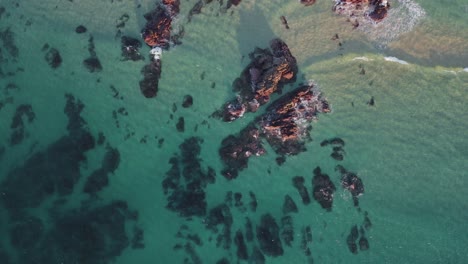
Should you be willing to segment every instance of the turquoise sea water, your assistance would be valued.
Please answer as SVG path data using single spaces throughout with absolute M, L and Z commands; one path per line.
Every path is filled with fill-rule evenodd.
M 180 154 L 179 145 L 192 136 L 203 139 L 199 158 L 203 171 L 210 165 L 216 172 L 216 182 L 205 188 L 208 211 L 223 202 L 228 191 L 241 193 L 246 210 L 230 206 L 233 219 L 231 237 L 239 230 L 245 235 L 245 218 L 250 218 L 254 228 L 254 241 L 246 241 L 249 257 L 254 247 L 259 247 L 255 230 L 264 214 L 270 213 L 281 228 L 283 197 L 289 194 L 298 206 L 298 214 L 292 214 L 295 238 L 291 248 L 283 244 L 284 254 L 276 257 L 265 255 L 266 263 L 356 263 L 466 263 L 468 240 L 468 164 L 468 72 L 463 70 L 468 64 L 468 4 L 463 1 L 416 1 L 425 12 L 412 30 L 404 33 L 404 23 L 398 28 L 403 32 L 391 39 L 380 31 L 354 29 L 346 19 L 332 14 L 333 1 L 321 0 L 308 8 L 295 1 L 244 1 L 222 13 L 214 0 L 188 23 L 187 14 L 197 1 L 183 1 L 175 27 L 182 24 L 186 30 L 181 44 L 162 54 L 163 67 L 157 98 L 145 99 L 139 91 L 140 71 L 147 61 L 121 61 L 120 39 L 116 38 L 118 19 L 127 13 L 129 18 L 121 30 L 123 35 L 139 38 L 145 22 L 142 15 L 153 9 L 156 1 L 7 1 L 0 3 L 5 9 L 0 18 L 0 32 L 12 32 L 12 41 L 19 51 L 16 57 L 10 54 L 5 36 L 1 40 L 0 111 L 0 187 L 2 197 L 0 210 L 0 263 L 163 263 L 215 263 L 224 257 L 231 263 L 256 263 L 238 259 L 234 239 L 229 250 L 216 245 L 217 234 L 206 228 L 206 216 L 187 219 L 166 208 L 168 201 L 161 184 L 171 167 L 168 159 Z M 217 152 L 224 137 L 239 131 L 256 117 L 251 113 L 233 123 L 225 123 L 209 116 L 235 95 L 230 86 L 249 62 L 248 54 L 257 47 L 266 48 L 274 37 L 283 38 L 297 60 L 299 69 L 297 84 L 313 79 L 331 104 L 334 112 L 320 115 L 311 132 L 312 141 L 306 144 L 308 151 L 287 158 L 282 167 L 276 164 L 274 151 L 267 146 L 267 155 L 250 158 L 248 167 L 236 179 L 228 181 L 220 173 L 223 166 Z M 31 159 L 44 152 L 62 137 L 69 134 L 65 94 L 70 94 L 84 105 L 81 115 L 90 133 L 97 139 L 100 131 L 105 137 L 105 143 L 85 152 L 86 162 L 74 162 L 71 154 L 80 144 L 58 150 L 57 155 L 31 163 Z M 294 176 L 304 176 L 306 187 L 311 194 L 313 171 L 319 165 L 336 186 L 332 211 L 327 213 L 315 200 L 305 206 L 291 181 Z M 120 152 L 120 162 L 113 173 L 108 173 L 109 185 L 94 195 L 83 193 L 87 178 L 100 166 L 107 150 L 106 144 Z M 63 164 L 78 164 L 80 176 L 72 187 L 60 193 L 60 186 L 41 189 L 41 198 L 34 197 L 36 186 L 47 186 L 45 174 L 53 172 L 65 179 L 72 178 L 70 165 L 62 172 L 57 160 L 63 160 Z M 351 194 L 342 188 L 336 164 L 357 173 L 364 183 L 365 191 L 359 198 L 360 210 L 353 206 Z M 353 226 L 364 226 L 365 212 L 373 225 L 364 231 L 370 247 L 353 255 L 348 248 L 347 239 Z M 15 113 L 20 105 L 30 105 L 35 117 L 30 123 L 25 113 L 22 118 L 24 138 L 20 144 L 10 144 L 12 132 L 21 130 L 12 126 Z M 340 136 L 346 143 L 344 161 L 336 161 L 330 157 L 331 147 L 320 147 L 320 141 Z M 90 73 L 81 62 L 90 56 L 88 50 L 89 36 L 93 36 L 96 54 L 102 65 L 102 71 Z M 63 63 L 54 70 L 46 62 L 42 48 L 46 43 L 60 52 Z M 311 256 L 306 256 L 301 248 L 302 231 L 307 225 L 312 229 Z M 144 248 L 131 249 L 135 227 L 143 231 Z M 129 209 L 107 210 L 101 209 L 115 200 L 126 201 Z M 192 95 L 195 103 L 189 109 L 181 106 L 183 96 Z M 258 206 L 255 212 L 249 209 L 249 191 L 255 194 Z M 23 205 L 12 198 L 12 192 L 32 203 L 40 201 L 39 205 Z M 185 132 L 178 132 L 175 127 L 180 116 L 185 118 Z M 286 31 L 279 18 L 286 15 L 290 29 Z M 78 25 L 86 25 L 87 33 L 74 33 Z M 409 64 L 389 61 L 389 56 L 404 60 Z M 394 2 L 396 8 L 413 1 Z M 335 34 L 339 35 L 340 46 L 332 39 Z M 367 104 L 372 96 L 375 100 L 374 107 Z M 149 47 L 140 49 L 146 57 Z M 130 215 L 135 211 L 139 212 L 136 220 Z M 201 241 L 198 245 L 193 238 L 196 234 Z M 40 221 L 41 225 L 33 225 L 33 218 Z M 402 14 L 394 23 L 405 20 Z M 117 99 L 112 87 L 118 91 Z

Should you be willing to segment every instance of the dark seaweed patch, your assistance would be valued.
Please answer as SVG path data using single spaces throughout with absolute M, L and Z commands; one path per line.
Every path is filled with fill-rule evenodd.
M 265 264 L 266 260 L 264 255 L 263 254 L 258 248 L 259 247 L 254 246 L 250 259 L 250 263 L 261 264 Z
M 179 117 L 178 121 L 176 125 L 176 128 L 178 132 L 184 132 L 185 130 L 185 121 L 183 117 Z
M 190 95 L 185 95 L 182 102 L 182 107 L 184 108 L 188 108 L 192 106 L 193 104 L 193 97 Z
M 282 210 L 283 214 L 296 213 L 298 212 L 298 209 L 296 204 L 292 198 L 288 195 L 285 195 Z
M 162 184 L 165 195 L 166 194 L 168 202 L 166 207 L 184 217 L 197 216 L 204 216 L 206 213 L 206 208 L 205 193 L 204 188 L 209 184 L 214 183 L 216 174 L 214 170 L 210 167 L 205 171 L 201 169 L 201 161 L 198 157 L 201 149 L 200 144 L 202 141 L 200 138 L 192 137 L 185 140 L 179 147 L 181 153 L 180 157 L 176 155 L 170 159 L 171 169 L 167 172 Z
M 62 62 L 62 58 L 58 50 L 54 48 L 50 48 L 45 55 L 45 59 L 51 68 L 55 69 L 59 67 L 60 66 Z
M 293 221 L 292 217 L 288 215 L 289 216 L 286 216 L 282 217 L 281 222 L 281 230 L 282 228 L 281 235 L 282 239 L 287 246 L 291 247 L 294 240 L 294 232 Z
M 76 33 L 81 34 L 87 32 L 87 28 L 85 26 L 81 25 L 80 25 L 76 27 L 75 30 Z
M 89 40 L 88 38 L 88 51 L 90 55 L 91 56 L 83 61 L 83 65 L 91 72 L 99 72 L 102 70 L 102 66 L 99 59 L 98 58 L 95 49 L 94 39 L 93 36 L 90 36 Z
M 23 140 L 25 136 L 25 124 L 23 121 L 23 116 L 25 116 L 28 123 L 32 123 L 34 121 L 35 117 L 35 113 L 34 113 L 31 105 L 21 104 L 23 105 L 18 106 L 13 117 L 10 127 L 12 129 L 12 133 L 10 137 L 10 145 L 15 145 L 20 144 Z
M 58 260 L 68 263 L 106 264 L 115 260 L 132 242 L 139 249 L 143 244 L 143 230 L 135 229 L 132 240 L 126 231 L 129 223 L 137 220 L 138 213 L 129 209 L 125 201 L 118 200 L 107 203 L 94 199 L 82 200 L 79 207 L 69 210 L 67 202 L 72 194 L 77 183 L 82 178 L 80 174 L 81 168 L 86 162 L 86 152 L 94 148 L 94 139 L 87 129 L 86 122 L 80 116 L 85 104 L 66 93 L 66 103 L 64 111 L 68 118 L 67 129 L 68 133 L 57 140 L 43 150 L 34 153 L 19 166 L 7 173 L 6 178 L 0 185 L 1 196 L 0 201 L 8 212 L 10 229 L 7 234 L 12 246 L 16 251 L 17 258 L 15 263 L 54 263 Z M 120 156 L 117 150 L 109 146 L 102 162 L 101 170 L 109 172 L 115 171 L 120 161 Z M 34 215 L 36 211 L 29 208 L 49 207 L 48 215 L 39 217 Z M 21 111 L 30 120 L 34 119 L 34 114 L 24 106 Z M 0 256 L 1 263 L 8 263 L 4 256 Z M 19 124 L 23 118 L 19 117 L 14 123 Z M 41 218 L 47 217 L 47 225 Z
M 19 54 L 19 52 L 18 48 L 15 44 L 15 38 L 14 34 L 10 29 L 9 27 L 3 31 L 0 31 L 0 42 L 1 40 L 3 46 L 10 56 L 14 58 L 17 58 Z
M 302 199 L 304 205 L 308 205 L 311 202 L 309 194 L 304 184 L 305 182 L 305 181 L 304 177 L 300 176 L 296 176 L 292 179 L 294 187 L 297 189 Z
M 255 194 L 251 191 L 250 190 L 249 195 L 251 199 L 250 203 L 249 203 L 251 211 L 253 212 L 257 212 L 256 211 L 258 204 Z
M 217 240 L 216 246 L 221 247 L 225 249 L 230 249 L 232 241 L 231 234 L 231 227 L 233 223 L 233 218 L 230 210 L 228 206 L 224 204 L 220 204 L 210 210 L 208 216 L 205 220 L 206 227 L 216 233 L 219 233 L 217 237 L 216 242 Z M 222 228 L 220 233 L 219 231 L 219 226 L 223 227 Z
M 251 221 L 247 216 L 246 218 L 245 228 L 246 240 L 249 242 L 253 241 L 254 236 L 253 231 L 253 226 Z
M 96 57 L 90 57 L 92 58 L 88 58 L 83 61 L 83 65 L 87 68 L 89 72 L 99 72 L 102 70 L 102 66 L 98 58 Z
M 270 256 L 275 257 L 283 255 L 283 251 L 282 244 L 280 239 L 279 230 L 278 224 L 277 224 L 275 219 L 269 214 L 264 214 L 261 218 L 260 224 L 257 228 L 256 232 L 257 234 L 257 239 L 261 249 L 265 254 Z
M 239 259 L 243 260 L 247 260 L 248 258 L 247 246 L 246 246 L 242 232 L 239 230 L 235 233 L 234 242 L 237 247 L 237 249 L 236 254 Z

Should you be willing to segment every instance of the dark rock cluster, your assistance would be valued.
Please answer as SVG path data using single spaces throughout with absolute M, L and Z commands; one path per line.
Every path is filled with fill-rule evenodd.
M 332 158 L 338 161 L 342 161 L 344 157 L 345 153 L 344 149 L 343 148 L 345 145 L 345 141 L 340 138 L 339 138 L 335 137 L 337 138 L 333 138 L 326 140 L 322 141 L 320 144 L 321 147 L 324 147 L 330 145 L 332 146 L 332 152 L 330 155 Z
M 215 182 L 216 173 L 210 166 L 206 171 L 201 168 L 201 161 L 198 157 L 201 150 L 200 144 L 202 141 L 200 138 L 192 137 L 185 140 L 179 147 L 181 155 L 175 155 L 170 159 L 171 169 L 167 172 L 162 184 L 164 192 L 167 197 L 167 208 L 175 212 L 184 217 L 199 216 L 205 216 L 207 204 L 205 198 L 205 189 L 207 185 Z
M 298 69 L 296 63 L 296 59 L 291 53 L 287 45 L 281 39 L 273 39 L 270 43 L 270 49 L 262 49 L 258 48 L 250 54 L 251 61 L 242 72 L 240 76 L 233 83 L 233 88 L 238 94 L 237 98 L 225 104 L 223 108 L 214 113 L 214 116 L 217 116 L 228 122 L 239 118 L 243 116 L 245 112 L 255 112 L 262 105 L 266 103 L 270 100 L 270 96 L 274 93 L 280 93 L 284 84 L 291 83 L 295 81 Z

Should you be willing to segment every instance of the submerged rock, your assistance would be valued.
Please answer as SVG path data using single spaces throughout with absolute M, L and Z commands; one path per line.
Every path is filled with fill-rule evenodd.
M 193 97 L 190 95 L 185 95 L 183 99 L 182 106 L 184 108 L 188 108 L 192 106 L 193 104 Z
M 87 32 L 87 28 L 85 26 L 81 25 L 80 25 L 76 27 L 75 32 L 79 34 L 81 34 Z
M 58 50 L 54 48 L 50 48 L 45 55 L 45 59 L 51 68 L 55 69 L 59 67 L 60 66 L 62 62 L 62 58 Z
M 322 172 L 319 166 L 313 170 L 314 176 L 312 181 L 313 191 L 313 196 L 316 201 L 320 204 L 322 208 L 326 209 L 327 211 L 331 211 L 333 200 L 333 196 L 336 189 L 335 185 L 333 183 L 330 179 L 328 175 L 320 173 Z
M 137 39 L 130 37 L 126 36 L 122 36 L 121 39 L 121 48 L 123 60 L 131 60 L 133 61 L 144 60 L 144 58 L 139 51 L 142 45 L 140 41 Z
M 141 71 L 144 77 L 139 83 L 140 89 L 143 95 L 147 98 L 152 98 L 156 96 L 158 91 L 158 86 L 161 73 L 162 64 L 161 66 L 161 60 L 150 57 L 150 63 L 144 66 Z
M 275 257 L 283 255 L 283 249 L 282 244 L 280 239 L 279 230 L 278 224 L 277 224 L 275 219 L 269 214 L 264 214 L 261 218 L 260 224 L 257 228 L 257 238 L 261 249 L 265 254 L 270 256 Z
M 311 201 L 310 198 L 309 194 L 304 184 L 305 182 L 305 181 L 304 177 L 300 176 L 295 176 L 293 179 L 293 184 L 294 186 L 298 191 L 302 199 L 304 205 L 310 204 Z
M 364 193 L 364 186 L 362 180 L 353 172 L 347 171 L 343 166 L 339 165 L 334 169 L 341 173 L 341 183 L 342 187 L 350 192 L 353 198 L 354 204 L 355 206 L 359 206 L 358 197 Z
M 298 212 L 298 209 L 296 204 L 292 198 L 288 195 L 285 195 L 282 210 L 283 214 L 296 213 Z

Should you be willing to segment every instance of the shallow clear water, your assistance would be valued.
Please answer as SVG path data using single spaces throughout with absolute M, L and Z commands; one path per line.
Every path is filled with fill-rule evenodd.
M 468 205 L 467 201 L 468 142 L 466 136 L 468 125 L 468 73 L 462 69 L 468 66 L 468 4 L 463 1 L 417 1 L 426 14 L 411 31 L 400 35 L 384 47 L 376 40 L 376 32 L 354 29 L 345 19 L 330 12 L 334 1 L 322 0 L 306 8 L 297 1 L 245 1 L 222 14 L 215 0 L 187 23 L 187 14 L 196 1 L 182 1 L 177 24 L 185 27 L 183 43 L 162 54 L 163 67 L 157 98 L 147 99 L 140 93 L 138 83 L 142 78 L 141 69 L 147 61 L 122 61 L 116 22 L 124 13 L 130 17 L 121 30 L 123 35 L 139 38 L 144 22 L 143 14 L 154 8 L 154 1 L 48 1 L 29 3 L 5 1 L 0 4 L 5 9 L 0 19 L 0 32 L 10 28 L 19 55 L 15 58 L 9 54 L 4 40 L 2 47 L 0 85 L 0 189 L 3 196 L 0 205 L 0 259 L 3 251 L 13 263 L 45 263 L 41 254 L 53 254 L 55 263 L 163 263 L 196 263 L 196 254 L 203 263 L 214 263 L 224 257 L 231 263 L 238 263 L 234 240 L 229 250 L 216 246 L 217 234 L 206 228 L 206 217 L 184 218 L 165 208 L 168 201 L 163 191 L 162 182 L 170 168 L 169 158 L 180 154 L 179 145 L 192 136 L 203 138 L 199 160 L 204 171 L 209 165 L 217 171 L 216 182 L 205 188 L 208 211 L 223 202 L 228 191 L 242 193 L 246 211 L 232 206 L 232 238 L 238 229 L 245 233 L 245 217 L 250 218 L 255 230 L 263 214 L 270 213 L 281 227 L 283 198 L 288 193 L 297 204 L 299 212 L 293 215 L 294 239 L 292 248 L 283 243 L 284 255 L 276 257 L 266 256 L 266 263 L 347 263 L 466 263 L 468 256 Z M 318 121 L 312 123 L 311 142 L 306 143 L 307 151 L 287 158 L 282 167 L 276 164 L 274 151 L 267 146 L 267 155 L 250 158 L 248 167 L 236 179 L 228 181 L 221 174 L 222 165 L 218 152 L 222 139 L 231 134 L 235 134 L 253 120 L 256 114 L 247 114 L 236 122 L 225 123 L 209 116 L 234 95 L 230 86 L 249 62 L 248 54 L 257 46 L 265 49 L 274 37 L 283 38 L 298 61 L 299 72 L 297 83 L 313 80 L 332 104 L 333 113 L 319 115 Z M 45 191 L 43 197 L 27 196 L 32 184 L 41 185 L 41 166 L 55 167 L 55 157 L 32 164 L 27 161 L 47 149 L 67 132 L 68 117 L 64 113 L 66 93 L 85 104 L 81 115 L 90 133 L 97 139 L 99 131 L 105 135 L 105 143 L 85 152 L 86 162 L 69 162 L 79 165 L 80 178 L 66 194 Z M 319 166 L 337 186 L 332 211 L 327 213 L 315 200 L 305 206 L 291 181 L 294 176 L 301 175 L 310 194 L 313 169 Z M 87 178 L 100 166 L 106 151 L 106 144 L 120 152 L 120 162 L 114 173 L 109 173 L 109 185 L 92 196 L 82 192 Z M 123 224 L 114 228 L 112 216 L 102 212 L 103 220 L 97 225 L 105 238 L 95 234 L 86 237 L 89 221 L 97 218 L 88 211 L 106 205 L 115 200 L 127 201 L 130 211 L 138 210 L 138 219 L 134 220 L 125 211 Z M 339 173 L 334 170 L 338 164 L 358 174 L 365 186 L 365 193 L 359 197 L 359 209 L 353 206 L 352 195 L 341 187 Z M 370 247 L 355 254 L 348 249 L 347 238 L 353 225 L 362 226 L 366 211 L 373 226 L 364 232 Z M 31 105 L 35 118 L 30 122 L 23 116 L 24 138 L 20 144 L 10 144 L 12 120 L 19 105 Z M 346 142 L 344 161 L 336 161 L 330 157 L 331 147 L 320 147 L 320 141 L 338 136 Z M 89 57 L 88 42 L 91 34 L 103 71 L 90 73 L 81 62 Z M 51 69 L 44 58 L 46 52 L 41 50 L 46 43 L 60 52 L 63 61 L 60 67 Z M 103 239 L 107 249 L 118 238 L 112 237 L 107 233 L 127 234 L 129 240 L 115 252 L 98 248 Z M 301 248 L 302 229 L 307 226 L 312 228 L 311 256 L 306 256 Z M 144 231 L 144 248 L 132 249 L 130 245 L 135 226 Z M 37 206 L 16 206 L 11 192 L 41 203 Z M 36 235 L 28 224 L 21 230 L 20 223 L 31 223 L 25 215 L 38 218 L 43 222 Z M 14 245 L 13 230 L 20 230 L 20 236 L 31 242 L 22 248 Z M 187 93 L 194 97 L 194 105 L 189 108 L 181 107 L 182 99 Z M 258 204 L 256 212 L 248 209 L 250 191 L 255 193 Z M 16 180 L 15 167 L 29 171 L 23 177 L 33 180 Z M 74 254 L 66 257 L 51 252 L 60 248 L 59 244 Z M 175 125 L 180 116 L 185 118 L 185 132 L 178 132 Z M 187 243 L 193 247 L 195 255 L 189 255 L 190 250 L 173 248 Z M 286 31 L 279 18 L 282 14 L 287 17 L 290 29 Z M 77 25 L 86 25 L 87 33 L 75 34 Z M 203 244 L 198 245 L 186 235 L 198 235 Z M 385 60 L 390 56 L 409 62 L 405 64 Z M 248 254 L 258 242 L 255 235 L 254 242 L 247 242 Z M 59 156 L 67 157 L 72 148 L 63 150 Z M 90 252 L 106 252 L 89 259 Z M 341 47 L 331 37 L 339 35 Z M 367 104 L 372 96 L 375 100 L 374 107 Z M 150 48 L 144 46 L 141 52 L 146 55 Z M 114 86 L 122 99 L 114 97 Z

